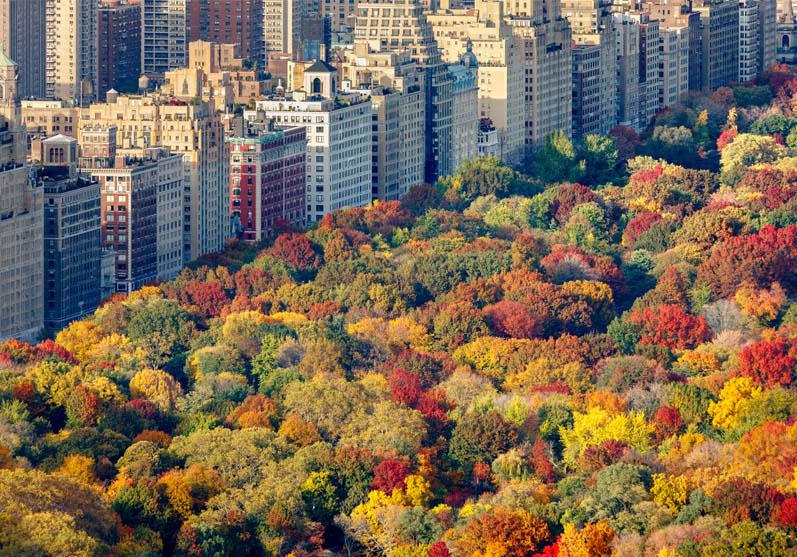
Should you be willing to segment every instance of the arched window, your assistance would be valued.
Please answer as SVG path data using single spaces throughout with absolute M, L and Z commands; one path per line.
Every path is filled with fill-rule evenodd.
M 0 99 L 4 100 L 5 98 L 5 89 L 3 85 L 1 83 L 0 86 Z
M 182 93 L 184 95 L 188 95 L 189 91 L 188 88 L 188 84 L 187 80 L 183 82 Z
M 790 43 L 789 36 L 787 35 L 783 35 L 782 40 L 782 46 L 785 50 L 786 49 L 790 48 Z
M 312 83 L 312 94 L 321 93 L 321 82 L 320 78 L 315 78 Z

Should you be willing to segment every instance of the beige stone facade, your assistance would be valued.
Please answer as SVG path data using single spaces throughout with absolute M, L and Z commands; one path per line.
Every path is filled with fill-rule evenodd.
M 512 27 L 505 22 L 502 0 L 477 0 L 474 9 L 448 9 L 442 8 L 427 17 L 434 31 L 435 38 L 446 62 L 455 63 L 469 53 L 474 56 L 478 64 L 478 118 L 490 118 L 499 133 L 500 156 L 508 161 L 518 160 L 525 142 L 525 115 L 524 100 L 525 62 L 522 46 L 522 39 L 513 34 Z
M 395 200 L 407 193 L 411 186 L 424 183 L 425 144 L 424 130 L 425 114 L 423 74 L 406 52 L 400 53 L 388 51 L 372 52 L 367 43 L 357 43 L 352 51 L 345 53 L 345 58 L 340 68 L 341 81 L 345 87 L 360 91 L 371 98 L 373 134 L 372 157 L 372 195 L 373 199 Z
M 228 214 L 229 196 L 227 181 L 229 158 L 225 147 L 222 121 L 214 106 L 206 101 L 163 96 L 119 96 L 113 103 L 96 103 L 81 111 L 79 138 L 87 131 L 101 127 L 117 126 L 117 146 L 123 149 L 135 148 L 166 147 L 173 153 L 182 155 L 184 175 L 183 187 L 184 235 L 183 253 L 184 261 L 190 261 L 208 253 L 221 251 L 231 232 Z
M 89 102 L 95 94 L 97 49 L 97 0 L 47 0 L 46 9 L 46 97 L 69 100 L 76 99 L 83 102 Z

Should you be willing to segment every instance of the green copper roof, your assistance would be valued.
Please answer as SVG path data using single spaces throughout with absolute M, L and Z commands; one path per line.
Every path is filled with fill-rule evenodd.
M 16 63 L 7 56 L 4 52 L 2 48 L 0 48 L 0 66 L 16 65 Z

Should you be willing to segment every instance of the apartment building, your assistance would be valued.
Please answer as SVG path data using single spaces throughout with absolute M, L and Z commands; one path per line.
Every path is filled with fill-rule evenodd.
M 118 127 L 117 144 L 120 149 L 138 149 L 156 147 L 163 147 L 183 157 L 183 204 L 184 224 L 183 258 L 186 263 L 208 253 L 221 251 L 231 234 L 228 210 L 229 203 L 228 172 L 229 156 L 225 145 L 222 121 L 213 104 L 201 100 L 160 95 L 130 96 L 120 95 L 111 102 L 94 104 L 81 111 L 79 138 L 82 145 L 84 134 L 96 127 Z
M 738 0 L 693 0 L 691 9 L 700 15 L 701 87 L 705 90 L 713 90 L 739 80 L 739 17 L 740 13 Z
M 244 121 L 244 132 L 239 136 L 229 137 L 230 151 L 230 212 L 239 228 L 238 237 L 246 241 L 261 241 L 275 234 L 279 225 L 303 226 L 305 221 L 305 190 L 307 158 L 306 139 L 307 129 L 302 126 L 280 129 L 254 122 Z
M 46 97 L 67 100 L 75 100 L 82 104 L 90 103 L 96 93 L 97 75 L 97 0 L 47 0 L 45 17 L 46 33 L 46 60 L 45 91 Z
M 372 50 L 407 51 L 425 72 L 424 78 L 426 114 L 425 134 L 426 142 L 426 163 L 425 178 L 427 182 L 433 182 L 440 176 L 450 175 L 454 168 L 453 159 L 455 155 L 452 143 L 452 81 L 435 39 L 433 29 L 426 16 L 424 4 L 419 0 L 367 0 L 358 3 L 355 27 L 355 40 L 368 42 Z
M 639 21 L 629 17 L 624 13 L 613 13 L 616 49 L 616 78 L 617 120 L 619 124 L 639 130 L 644 123 L 640 121 L 640 28 Z
M 183 265 L 182 201 L 183 165 L 182 157 L 162 148 L 146 148 L 116 149 L 117 128 L 100 125 L 84 130 L 80 163 L 82 172 L 89 174 L 100 183 L 101 195 L 102 247 L 113 254 L 112 275 L 113 291 L 128 293 L 158 279 L 167 280 L 176 277 Z
M 300 59 L 302 39 L 303 2 L 299 0 L 263 0 L 263 8 L 264 49 L 266 57 L 271 53 L 281 53 L 293 55 L 295 59 Z
M 424 74 L 406 52 L 395 52 L 389 51 L 373 52 L 366 42 L 355 43 L 353 50 L 345 53 L 343 62 L 340 66 L 343 89 L 357 92 L 371 98 L 373 139 L 371 158 L 372 162 L 372 195 L 374 199 L 395 200 L 407 193 L 412 186 L 423 183 L 425 163 L 425 132 Z
M 572 134 L 574 138 L 580 139 L 590 134 L 600 134 L 602 129 L 601 76 L 601 45 L 582 44 L 573 46 L 572 87 Z
M 187 42 L 206 41 L 214 43 L 238 45 L 242 58 L 264 62 L 263 0 L 187 0 Z
M 188 30 L 187 15 L 187 0 L 141 0 L 141 12 L 142 16 L 141 31 L 141 73 L 159 80 L 167 71 L 185 66 L 187 60 Z
M 43 268 L 44 286 L 44 325 L 49 332 L 56 333 L 74 321 L 94 311 L 100 303 L 101 295 L 100 186 L 95 178 L 77 173 L 78 146 L 76 138 L 61 135 L 56 135 L 43 141 L 43 165 L 37 172 L 37 179 L 44 194 L 43 213 L 44 235 L 44 263 Z
M 30 160 L 35 161 L 42 161 L 41 141 L 49 137 L 61 134 L 73 137 L 77 136 L 80 113 L 80 109 L 71 102 L 60 100 L 22 100 L 21 105 L 21 122 L 25 125 L 27 132 L 27 148 Z
M 307 133 L 307 146 L 306 214 L 308 222 L 320 221 L 327 213 L 336 209 L 365 206 L 371 202 L 372 162 L 371 158 L 372 142 L 372 109 L 370 99 L 364 99 L 358 94 L 343 95 L 338 93 L 337 70 L 320 61 L 304 71 L 304 91 L 294 91 L 291 97 L 273 97 L 256 103 L 257 110 L 261 111 L 279 127 L 305 126 Z
M 137 91 L 139 77 L 141 73 L 141 6 L 138 0 L 102 0 L 98 8 L 98 23 L 97 98 L 103 98 L 108 91 L 112 89 L 126 93 L 133 93 Z
M 451 76 L 452 116 L 452 168 L 454 172 L 467 160 L 474 158 L 478 155 L 479 132 L 479 115 L 473 108 L 478 105 L 478 97 L 479 69 L 474 60 L 466 58 L 462 62 L 455 64 L 450 64 L 447 69 Z M 498 149 L 499 154 L 503 154 L 505 150 L 501 144 L 502 134 L 496 134 L 499 145 Z
M 590 133 L 607 134 L 617 123 L 617 68 L 616 40 L 614 30 L 614 21 L 611 15 L 611 0 L 563 0 L 561 7 L 563 16 L 567 17 L 572 28 L 574 45 L 599 46 L 598 78 L 599 94 L 598 123 L 595 129 L 591 124 L 582 129 L 594 129 Z M 593 52 L 589 49 L 584 49 L 580 54 L 579 69 L 585 63 L 591 67 Z M 574 98 L 572 111 L 582 113 L 582 107 L 577 109 Z M 577 65 L 574 52 L 572 64 Z M 592 118 L 591 113 L 588 119 Z
M 18 125 L 19 120 L 16 76 L 17 72 L 16 64 L 0 52 L 0 301 L 0 339 L 15 338 L 34 340 L 43 326 L 44 313 L 43 258 L 43 191 L 32 178 L 29 166 L 25 164 L 25 133 Z
M 675 106 L 689 91 L 690 58 L 690 31 L 688 27 L 669 26 L 660 30 L 661 42 L 659 66 L 659 103 L 661 107 Z
M 428 15 L 428 20 L 433 29 L 435 38 L 445 61 L 450 64 L 457 62 L 466 55 L 478 61 L 478 117 L 490 119 L 499 132 L 500 157 L 509 161 L 518 161 L 525 143 L 525 59 L 522 47 L 522 39 L 513 34 L 512 27 L 505 21 L 502 0 L 477 0 L 474 9 L 450 9 L 448 0 L 442 0 L 440 9 Z
M 19 74 L 18 85 L 18 93 L 21 98 L 32 97 L 45 97 L 46 45 L 45 20 L 46 0 L 0 0 L 0 49 L 17 62 Z
M 547 136 L 556 131 L 564 131 L 569 137 L 572 126 L 572 36 L 568 20 L 562 17 L 558 1 L 552 0 L 529 2 L 517 0 L 505 5 L 514 34 L 521 39 L 524 58 L 525 130 L 525 143 L 528 147 L 541 145 Z

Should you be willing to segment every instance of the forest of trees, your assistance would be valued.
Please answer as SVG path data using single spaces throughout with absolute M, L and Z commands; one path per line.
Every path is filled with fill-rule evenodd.
M 476 159 L 434 186 L 414 187 L 404 199 L 332 213 L 310 231 L 286 231 L 255 251 L 240 244 L 181 273 L 178 279 L 107 300 L 94 315 L 35 345 L 10 340 L 0 345 L 0 555 L 133 556 L 138 555 L 228 556 L 545 557 L 778 557 L 797 552 L 797 77 L 776 66 L 755 84 L 694 96 L 664 113 L 642 134 L 623 128 L 576 143 L 556 134 L 514 169 L 494 159 Z

